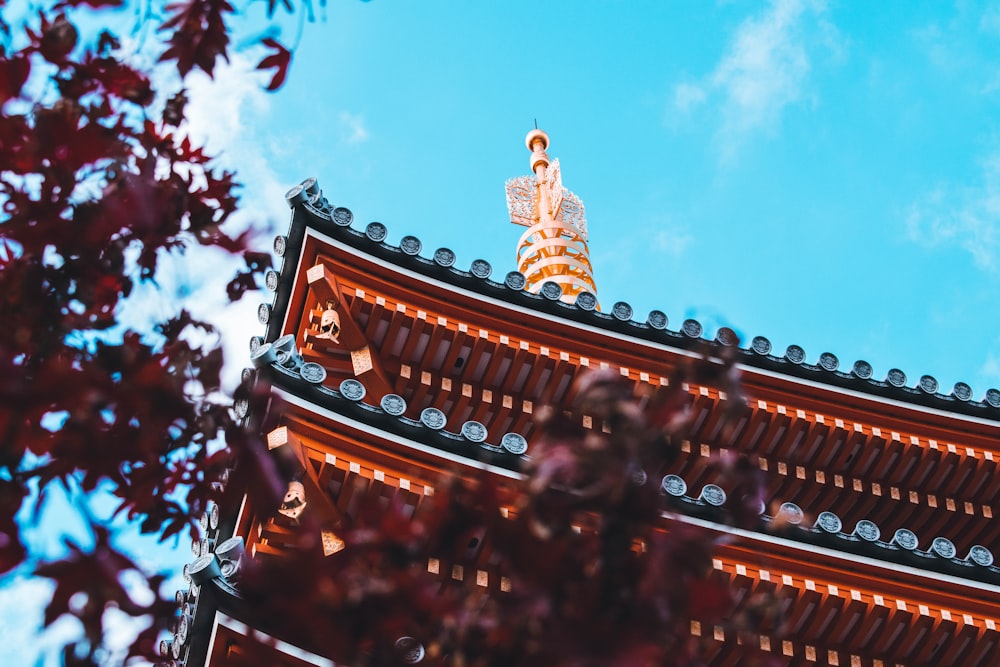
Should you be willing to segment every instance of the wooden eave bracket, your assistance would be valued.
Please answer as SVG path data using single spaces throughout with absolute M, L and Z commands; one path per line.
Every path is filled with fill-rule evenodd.
M 321 524 L 328 522 L 332 525 L 342 520 L 343 514 L 323 488 L 302 443 L 296 435 L 284 425 L 273 430 L 267 434 L 267 447 L 271 450 L 284 446 L 288 447 L 298 460 L 305 472 L 302 482 L 306 492 L 307 502 L 315 502 L 327 521 L 320 521 Z
M 382 365 L 381 360 L 373 351 L 363 328 L 355 321 L 348 308 L 340 308 L 344 304 L 343 293 L 334 275 L 322 264 L 317 264 L 306 271 L 307 281 L 312 294 L 320 303 L 333 302 L 340 317 L 340 332 L 338 336 L 339 342 L 346 350 L 355 352 L 368 348 L 372 368 L 357 375 L 358 379 L 376 396 L 380 397 L 393 392 L 392 385 Z

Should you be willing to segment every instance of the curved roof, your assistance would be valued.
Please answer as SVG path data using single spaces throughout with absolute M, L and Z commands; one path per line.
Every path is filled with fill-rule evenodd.
M 379 222 L 369 223 L 363 231 L 353 226 L 353 215 L 348 208 L 332 206 L 322 195 L 314 179 L 308 179 L 287 194 L 290 206 L 306 214 L 301 222 L 359 251 L 438 281 L 551 316 L 601 329 L 612 335 L 623 334 L 679 349 L 709 354 L 731 351 L 744 366 L 842 389 L 956 413 L 1000 421 L 1000 389 L 990 388 L 977 398 L 969 385 L 960 381 L 950 388 L 941 387 L 935 378 L 926 374 L 914 380 L 897 368 L 892 369 L 881 379 L 874 377 L 871 364 L 863 360 L 842 364 L 835 354 L 827 351 L 811 359 L 803 348 L 793 344 L 783 351 L 774 350 L 768 338 L 759 335 L 748 341 L 741 341 L 733 330 L 723 327 L 709 338 L 702 324 L 694 319 L 686 319 L 673 329 L 666 314 L 656 309 L 643 316 L 622 300 L 613 304 L 607 313 L 596 310 L 596 299 L 588 293 L 581 294 L 572 305 L 561 301 L 561 288 L 556 283 L 546 284 L 539 295 L 525 291 L 525 276 L 513 270 L 500 277 L 493 275 L 493 268 L 483 259 L 474 259 L 465 269 L 457 263 L 455 253 L 446 247 L 429 252 L 416 236 L 403 236 L 398 247 L 386 243 L 387 227 Z M 280 237 L 275 242 L 280 254 L 296 253 L 301 243 L 301 229 L 296 239 L 295 221 L 288 237 Z

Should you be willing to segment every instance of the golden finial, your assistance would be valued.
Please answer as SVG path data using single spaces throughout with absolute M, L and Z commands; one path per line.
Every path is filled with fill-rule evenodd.
M 519 241 L 517 255 L 518 269 L 526 278 L 526 290 L 539 293 L 546 282 L 556 283 L 562 289 L 561 300 L 572 304 L 580 293 L 588 292 L 596 296 L 596 290 L 587 242 L 587 231 L 584 207 L 580 199 L 562 186 L 559 159 L 551 160 L 546 152 L 550 142 L 547 134 L 536 127 L 525 138 L 525 145 L 531 153 L 529 164 L 534 175 L 513 178 L 506 182 L 507 203 L 512 223 L 528 227 Z

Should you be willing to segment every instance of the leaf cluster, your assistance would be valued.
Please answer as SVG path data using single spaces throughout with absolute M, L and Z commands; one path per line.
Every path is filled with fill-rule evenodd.
M 658 484 L 691 426 L 690 395 L 682 385 L 695 376 L 726 383 L 736 391 L 732 362 L 701 360 L 678 370 L 669 387 L 637 396 L 633 385 L 614 372 L 593 372 L 580 376 L 570 411 L 546 410 L 531 448 L 531 462 L 522 480 L 513 482 L 488 474 L 456 473 L 442 480 L 415 511 L 400 492 L 390 496 L 360 486 L 352 496 L 352 506 L 332 527 L 346 547 L 325 557 L 319 539 L 322 518 L 308 509 L 295 530 L 292 551 L 280 559 L 249 563 L 238 585 L 245 599 L 240 610 L 259 626 L 348 665 L 403 665 L 402 649 L 417 641 L 425 648 L 427 664 L 463 666 L 522 665 L 668 665 L 682 667 L 702 665 L 718 646 L 691 633 L 691 621 L 755 632 L 779 625 L 774 600 L 743 600 L 711 565 L 717 536 L 669 518 Z M 717 462 L 714 475 L 732 491 L 724 509 L 727 520 L 746 527 L 758 518 L 762 484 L 759 471 L 742 458 Z M 770 665 L 771 656 L 748 650 L 742 665 Z M 245 655 L 245 665 L 262 664 Z M 585 419 L 601 427 L 583 428 Z
M 121 0 L 69 0 L 57 2 L 18 23 L 2 22 L 7 44 L 0 48 L 0 207 L 0 381 L 0 574 L 33 562 L 16 517 L 26 500 L 40 505 L 53 482 L 88 494 L 101 487 L 118 498 L 118 512 L 139 523 L 141 530 L 165 539 L 178 534 L 196 535 L 197 518 L 218 494 L 218 481 L 232 463 L 233 447 L 260 447 L 256 438 L 231 436 L 228 449 L 219 443 L 239 429 L 221 389 L 222 350 L 199 341 L 213 338 L 215 328 L 182 308 L 174 315 L 135 330 L 121 319 L 123 305 L 141 284 L 155 288 L 162 258 L 200 244 L 243 257 L 247 268 L 237 273 L 227 291 L 234 301 L 256 286 L 258 276 L 271 265 L 268 256 L 249 249 L 250 232 L 234 235 L 225 230 L 239 203 L 236 174 L 223 170 L 185 134 L 186 93 L 157 91 L 149 74 L 123 57 L 119 36 L 103 30 L 93 41 L 81 36 L 82 12 L 102 12 L 122 5 Z M 120 578 L 135 566 L 115 549 L 98 522 L 91 553 L 74 546 L 65 561 L 39 566 L 36 573 L 54 580 L 57 592 L 45 618 L 46 625 L 67 612 L 83 621 L 85 636 L 73 659 L 97 661 L 101 654 L 103 613 L 110 607 L 158 619 L 151 633 L 167 624 L 162 607 L 128 604 Z M 165 46 L 161 60 L 174 63 L 182 79 L 195 67 L 210 74 L 229 49 L 228 1 L 195 0 L 170 5 L 160 27 Z M 68 605 L 73 591 L 87 591 L 85 604 Z M 149 653 L 151 639 L 135 650 Z

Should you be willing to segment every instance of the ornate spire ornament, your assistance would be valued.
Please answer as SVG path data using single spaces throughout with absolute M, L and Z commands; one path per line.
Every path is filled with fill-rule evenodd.
M 555 283 L 561 290 L 560 300 L 573 303 L 581 293 L 586 292 L 596 295 L 597 290 L 589 257 L 587 227 L 583 202 L 574 194 L 562 186 L 561 173 L 558 159 L 550 161 L 546 151 L 549 145 L 549 136 L 544 132 L 535 128 L 526 137 L 527 149 L 531 151 L 530 164 L 534 174 L 511 179 L 506 182 L 507 203 L 511 222 L 528 228 L 519 241 L 517 253 L 518 270 L 526 277 L 525 289 L 536 293 L 543 292 L 545 283 Z

